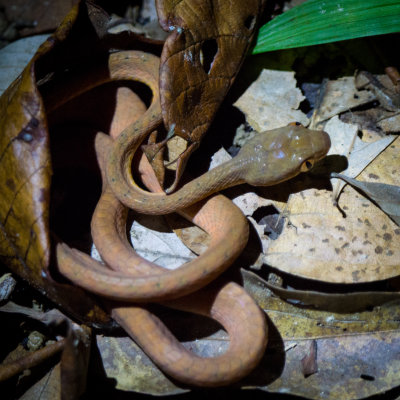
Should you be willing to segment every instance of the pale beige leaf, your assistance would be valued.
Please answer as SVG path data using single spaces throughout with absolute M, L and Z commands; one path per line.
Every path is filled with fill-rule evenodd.
M 277 204 L 282 205 L 285 203 L 279 203 L 263 197 L 254 192 L 248 192 L 241 194 L 234 198 L 233 201 L 241 210 L 246 216 L 251 216 L 258 208 L 271 205 L 277 206 Z
M 242 111 L 246 116 L 246 120 L 253 128 L 259 132 L 285 126 L 289 123 L 298 121 L 307 127 L 309 121 L 306 115 L 298 109 L 299 105 L 305 98 L 296 86 L 296 81 L 294 77 L 294 72 L 267 70 L 263 70 L 259 77 L 237 101 L 234 105 Z
M 329 120 L 324 127 L 324 130 L 330 135 L 331 141 L 331 147 L 327 155 L 339 154 L 337 155 L 343 155 L 347 157 L 350 153 L 353 147 L 356 140 L 358 129 L 357 125 L 345 123 L 340 120 L 337 115 Z
M 170 269 L 174 269 L 189 261 L 195 257 L 195 256 L 181 241 L 174 232 L 171 231 L 170 227 L 165 221 L 163 217 L 155 218 L 154 216 L 142 215 L 135 215 L 136 218 L 132 224 L 130 230 L 130 240 L 135 251 L 142 257 L 163 267 Z M 94 259 L 102 260 L 93 244 L 91 255 Z
M 0 96 L 7 88 L 22 71 L 34 55 L 41 44 L 50 36 L 46 34 L 44 35 L 38 35 L 18 40 L 12 43 L 0 50 Z
M 324 128 L 331 138 L 332 145 L 328 155 L 341 155 L 347 157 L 348 162 L 348 166 L 342 173 L 351 177 L 355 177 L 360 174 L 362 170 L 376 158 L 396 137 L 394 136 L 387 136 L 379 140 L 367 143 L 361 140 L 357 135 L 358 129 L 356 125 L 344 123 L 339 120 L 337 115 L 327 122 Z M 346 183 L 334 178 L 332 179 L 333 197 L 336 198 Z
M 228 161 L 232 158 L 228 152 L 223 148 L 221 148 L 212 156 L 209 169 L 215 168 L 217 166 L 227 161 Z
M 311 189 L 290 197 L 288 204 L 290 225 L 286 225 L 282 233 L 277 240 L 271 242 L 267 252 L 263 258 L 266 263 L 282 271 L 307 278 L 336 283 L 358 283 L 385 279 L 400 275 L 400 229 L 376 206 L 370 201 L 359 194 L 352 188 L 346 185 L 339 200 L 339 207 L 344 211 L 344 215 L 333 205 L 330 192 Z

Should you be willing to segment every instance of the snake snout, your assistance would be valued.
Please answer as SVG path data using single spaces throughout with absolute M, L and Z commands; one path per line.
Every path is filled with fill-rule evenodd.
M 316 133 L 313 138 L 313 150 L 315 151 L 314 156 L 314 161 L 316 162 L 320 160 L 326 156 L 331 146 L 331 142 L 329 134 L 324 131 L 315 131 Z

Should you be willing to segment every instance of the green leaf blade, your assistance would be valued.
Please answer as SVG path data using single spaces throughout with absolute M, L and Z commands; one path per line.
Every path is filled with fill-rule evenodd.
M 305 3 L 288 11 L 261 27 L 253 54 L 276 50 L 307 46 L 368 36 L 400 32 L 400 0 L 310 0 Z

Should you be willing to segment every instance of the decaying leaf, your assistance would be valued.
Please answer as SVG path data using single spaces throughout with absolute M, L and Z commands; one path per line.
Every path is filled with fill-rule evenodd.
M 292 122 L 299 122 L 305 126 L 307 126 L 309 122 L 308 118 L 302 111 L 298 110 L 299 105 L 305 98 L 296 86 L 296 81 L 294 78 L 294 72 L 267 70 L 263 70 L 258 78 L 246 91 L 238 100 L 234 105 L 240 109 L 246 116 L 246 120 L 256 131 L 260 132 L 284 126 Z
M 400 124 L 400 95 L 395 84 L 395 79 L 392 81 L 389 75 L 373 75 L 366 71 L 359 71 L 355 76 L 357 89 L 362 92 L 374 95 L 379 103 L 379 107 L 367 108 L 346 113 L 341 117 L 344 122 L 350 121 L 359 125 L 360 129 L 363 133 L 367 133 L 371 130 L 382 133 L 383 131 L 387 134 L 392 133 L 398 133 Z
M 400 226 L 400 186 L 397 186 L 372 182 L 362 182 L 351 178 L 341 174 L 335 174 L 334 172 L 333 176 L 341 179 L 353 186 L 359 189 L 371 199 L 388 215 Z
M 281 299 L 284 299 L 292 304 L 310 308 L 311 309 L 320 310 L 337 313 L 350 313 L 368 310 L 386 303 L 400 301 L 400 293 L 393 291 L 357 291 L 357 289 L 343 293 L 335 293 L 312 290 L 303 290 L 292 288 L 288 289 L 261 278 L 261 277 L 250 271 L 242 270 L 242 274 L 244 278 L 246 287 L 252 293 L 256 291 L 258 296 L 268 296 L 268 290 Z M 263 294 L 259 293 L 261 290 Z
M 376 76 L 367 71 L 358 71 L 355 78 L 355 82 L 357 89 L 365 89 L 371 91 L 375 95 L 381 106 L 385 109 L 389 111 L 398 111 L 400 107 L 400 96 L 396 91 L 392 89 L 393 85 L 388 75 Z
M 395 351 L 400 341 L 398 320 L 399 312 L 398 301 L 374 308 L 373 310 L 355 313 L 321 311 L 309 309 L 290 304 L 268 294 L 268 289 L 258 281 L 254 281 L 245 274 L 244 279 L 246 289 L 266 312 L 270 323 L 276 330 L 271 334 L 269 347 L 263 361 L 250 381 L 246 383 L 246 387 L 257 387 L 271 392 L 292 394 L 312 399 L 320 399 L 322 391 L 327 399 L 358 399 L 384 392 L 399 385 L 399 365 Z M 307 378 L 304 377 L 301 361 L 308 354 L 315 340 L 317 347 L 318 372 Z M 349 302 L 353 301 L 350 293 Z
M 376 99 L 374 94 L 365 90 L 358 90 L 355 85 L 354 77 L 344 77 L 338 80 L 332 81 L 328 80 L 324 82 L 320 90 L 320 94 L 318 104 L 314 112 L 312 119 L 311 126 L 315 128 L 317 127 L 321 127 L 321 123 L 335 116 L 354 108 L 368 103 Z

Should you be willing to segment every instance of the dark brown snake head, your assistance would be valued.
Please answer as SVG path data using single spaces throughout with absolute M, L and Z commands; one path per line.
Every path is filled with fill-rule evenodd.
M 331 145 L 330 137 L 326 132 L 307 129 L 302 126 L 290 125 L 284 127 L 258 134 L 246 143 L 235 158 L 243 171 L 241 176 L 246 183 L 256 186 L 268 186 L 276 184 L 294 177 L 301 172 L 305 172 L 311 169 L 315 163 L 325 157 Z
M 169 131 L 174 126 L 174 134 L 187 140 L 188 148 L 179 158 L 177 165 L 176 184 L 190 155 L 198 146 L 203 136 L 208 129 L 218 109 L 242 64 L 252 40 L 266 0 L 156 0 L 157 10 L 161 27 L 171 33 L 164 45 L 161 58 L 160 71 L 160 96 L 164 123 Z

